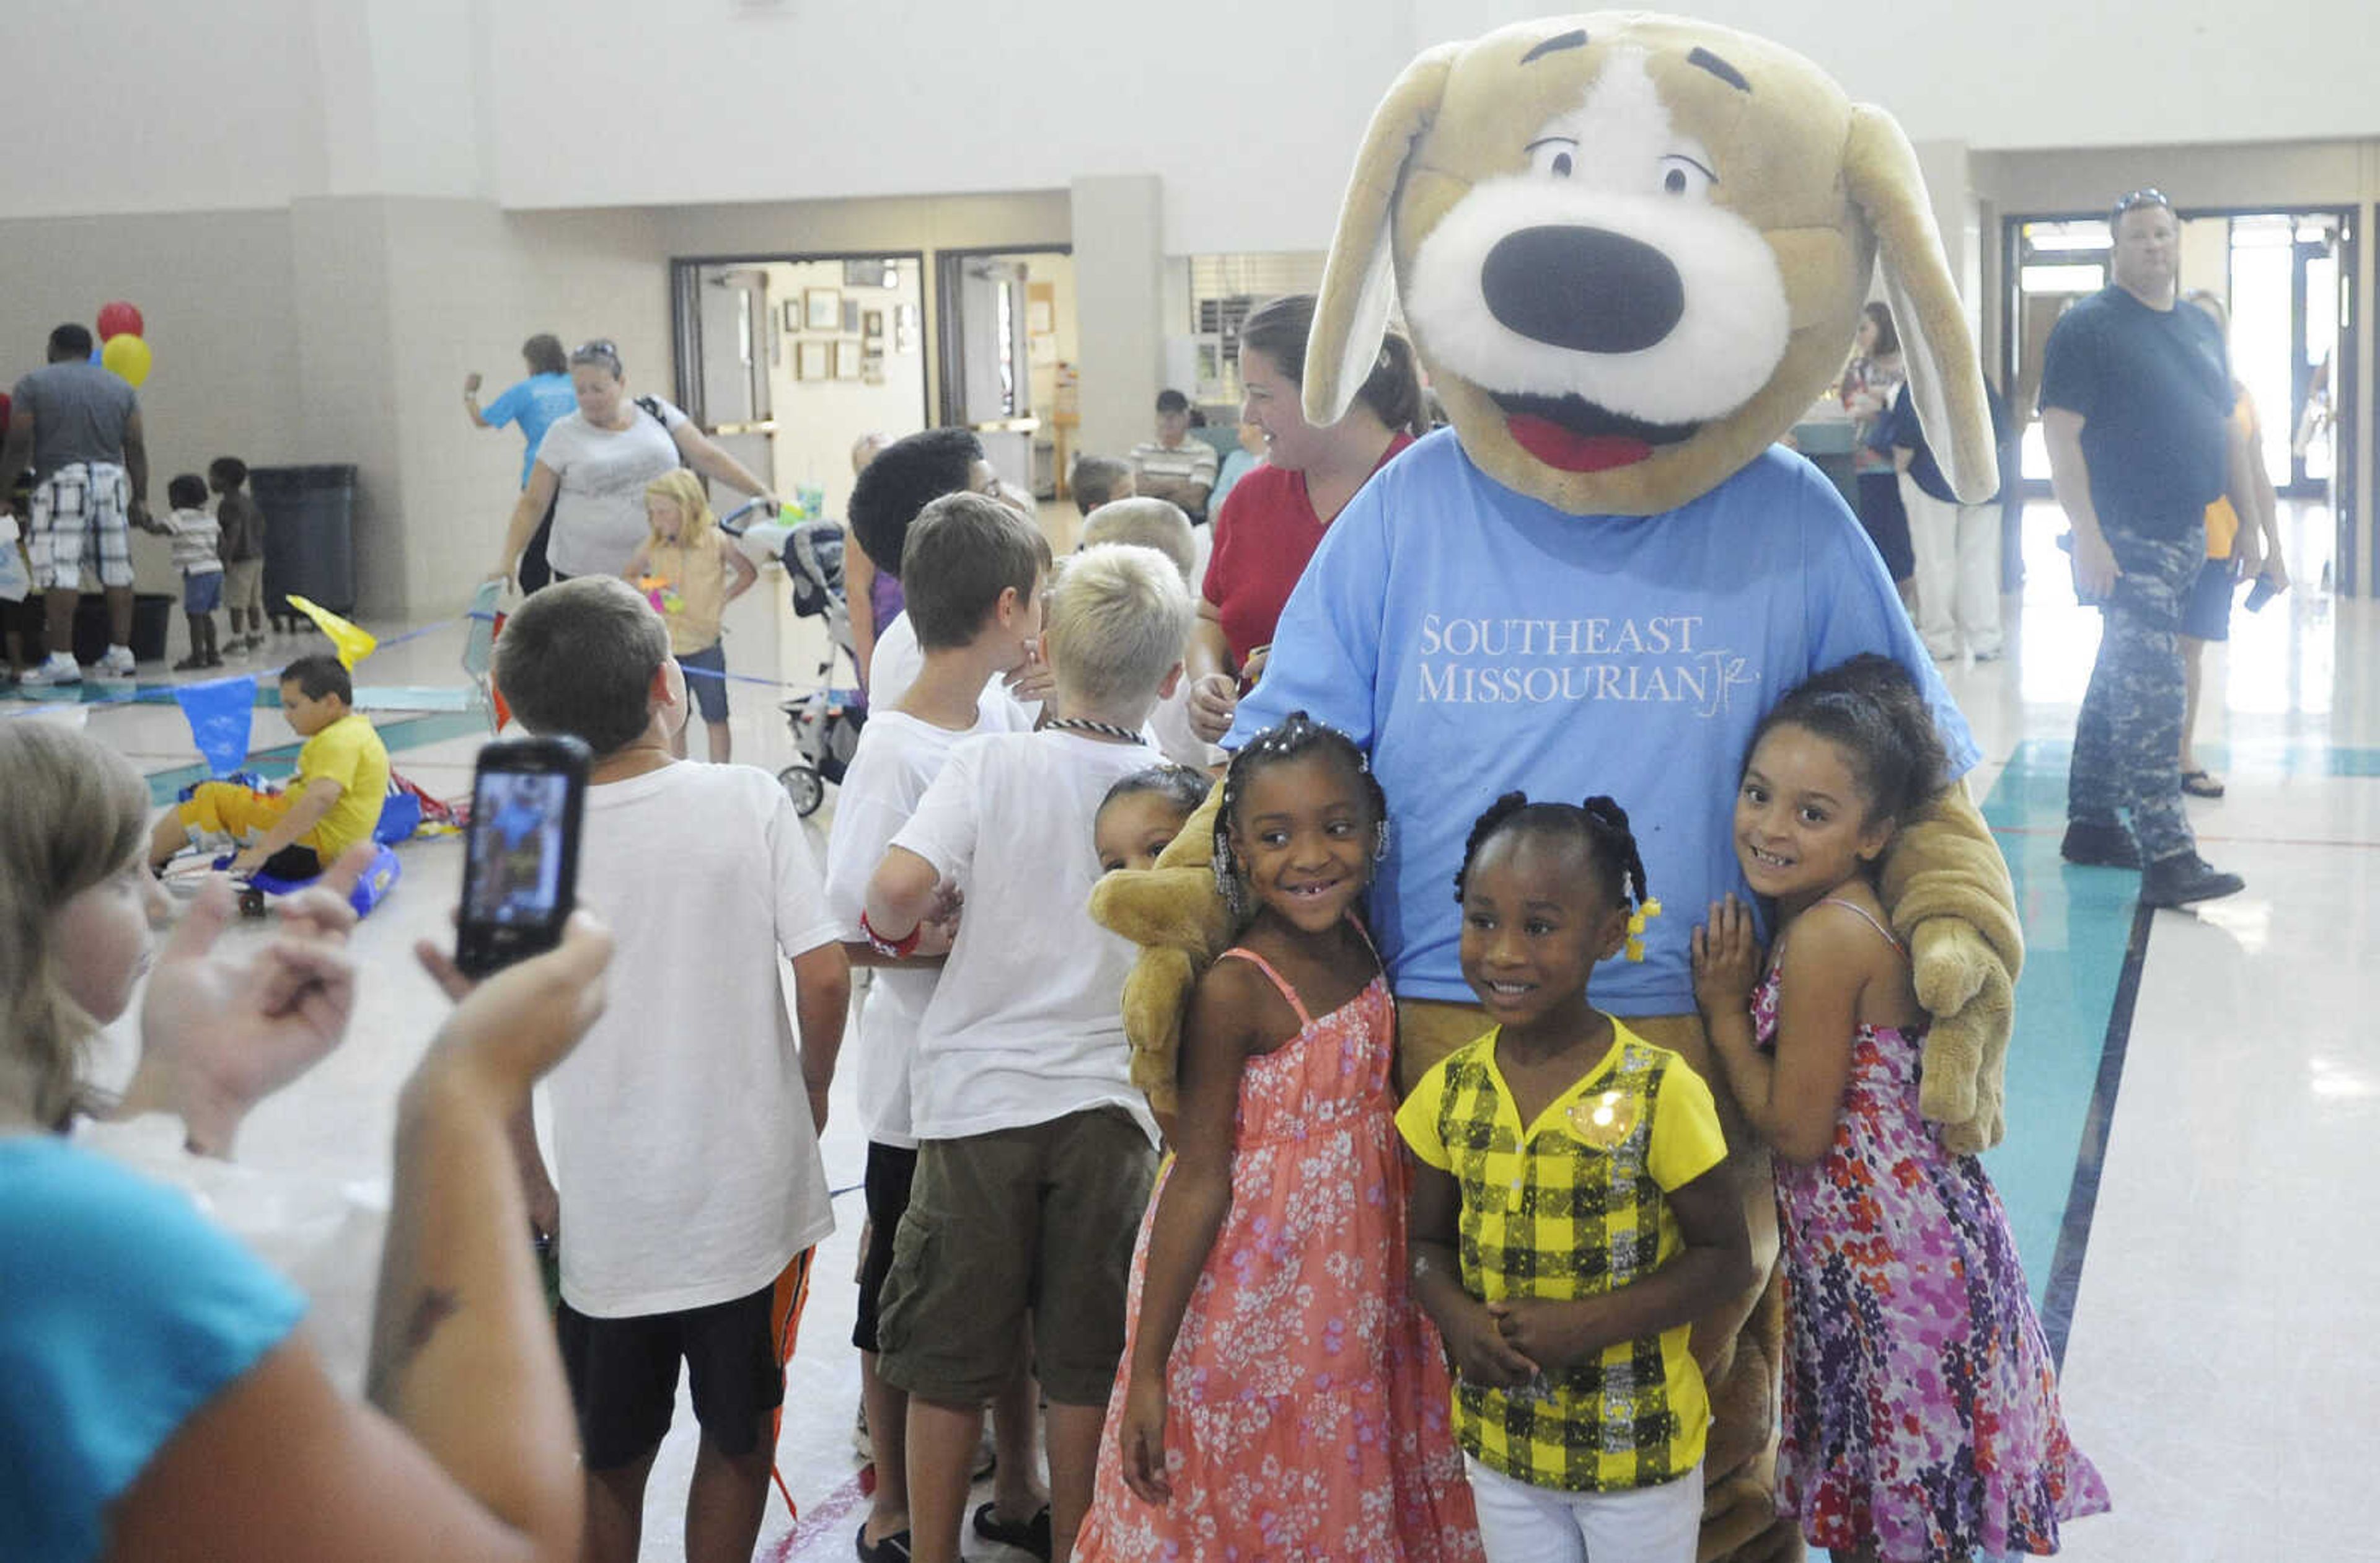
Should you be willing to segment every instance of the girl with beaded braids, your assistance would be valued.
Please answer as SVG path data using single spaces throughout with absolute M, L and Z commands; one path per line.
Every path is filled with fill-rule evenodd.
M 1411 1195 L 1412 1291 L 1441 1329 L 1456 1366 L 1455 1416 L 1488 1561 L 1576 1555 L 1622 1563 L 1691 1563 L 1702 1516 L 1703 1457 L 1710 1410 L 1688 1329 L 1754 1278 L 1750 1242 L 1711 1091 L 1682 1059 L 1591 1006 L 1588 990 L 1594 966 L 1623 952 L 1640 960 L 1643 918 L 1657 914 L 1626 813 L 1610 798 L 1534 803 L 1516 791 L 1500 796 L 1474 824 L 1457 877 L 1461 970 L 1494 1026 L 1428 1070 L 1396 1119 L 1417 1161 Z
M 1218 881 L 1230 887 L 1245 932 L 1199 980 L 1187 1014 L 1172 1143 L 1134 1255 L 1129 1339 L 1108 1411 L 1092 1506 L 1074 1554 L 1078 1560 L 1298 1555 L 1391 1559 L 1480 1559 L 1481 1554 L 1450 1418 L 1451 1391 L 1442 1346 L 1404 1285 L 1404 1173 L 1394 1125 L 1392 999 L 1357 912 L 1385 843 L 1386 803 L 1361 754 L 1343 734 L 1295 713 L 1238 751 L 1222 793 L 1215 854 Z

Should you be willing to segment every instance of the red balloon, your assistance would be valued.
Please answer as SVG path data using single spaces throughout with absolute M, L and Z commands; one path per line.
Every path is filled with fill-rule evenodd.
M 143 334 L 145 323 L 140 310 L 131 303 L 120 300 L 103 304 L 97 316 L 98 332 L 103 343 L 121 334 L 128 333 L 138 336 Z

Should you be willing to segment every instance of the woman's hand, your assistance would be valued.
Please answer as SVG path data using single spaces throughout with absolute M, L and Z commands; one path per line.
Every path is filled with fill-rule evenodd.
M 316 885 L 285 903 L 277 936 L 242 955 L 219 952 L 215 944 L 237 915 L 236 894 L 227 878 L 212 877 L 168 939 L 152 969 L 141 1014 L 142 1057 L 135 1086 L 127 1097 L 181 1115 L 192 1146 L 201 1154 L 228 1157 L 240 1123 L 256 1104 L 303 1074 L 339 1043 L 353 1010 L 357 972 L 344 947 L 356 917 L 346 899 L 371 860 L 370 849 L 360 845 L 342 856 Z
M 1748 910 L 1731 891 L 1723 902 L 1712 903 L 1707 922 L 1695 929 L 1691 939 L 1692 976 L 1697 1005 L 1706 1014 L 1740 1012 L 1746 1009 L 1760 975 L 1762 953 Z
M 1124 1481 L 1135 1496 L 1150 1504 L 1162 1506 L 1169 1502 L 1172 1492 L 1167 1472 L 1164 1439 L 1169 1405 L 1162 1375 L 1135 1374 L 1131 1379 L 1119 1424 L 1118 1438 Z
M 1199 679 L 1193 685 L 1186 705 L 1192 732 L 1202 741 L 1210 744 L 1219 743 L 1231 729 L 1236 713 L 1236 682 L 1227 673 L 1210 673 Z
M 480 390 L 483 382 L 481 374 L 477 370 L 467 373 L 463 388 L 465 395 L 475 395 Z
M 458 1003 L 405 1087 L 407 1097 L 415 1097 L 431 1084 L 450 1081 L 479 1088 L 490 1100 L 507 1109 L 526 1099 L 530 1086 L 567 1055 L 604 1007 L 604 978 L 613 946 L 608 928 L 582 910 L 570 917 L 559 949 L 520 963 L 478 982 L 461 973 L 441 947 L 426 939 L 416 944 L 417 959 L 441 988 Z

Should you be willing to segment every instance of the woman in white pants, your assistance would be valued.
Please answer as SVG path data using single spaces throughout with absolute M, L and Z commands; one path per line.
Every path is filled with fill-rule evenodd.
M 1956 499 L 1926 445 L 1904 384 L 1871 440 L 1872 446 L 1891 452 L 1908 519 L 1913 553 L 1917 623 L 1922 638 L 1936 660 L 1951 660 L 1963 651 L 1980 662 L 2003 654 L 2000 589 L 2000 516 L 1998 492 L 1976 503 L 1963 505 Z M 2008 420 L 2004 402 L 1987 383 L 1986 392 L 1998 448 Z

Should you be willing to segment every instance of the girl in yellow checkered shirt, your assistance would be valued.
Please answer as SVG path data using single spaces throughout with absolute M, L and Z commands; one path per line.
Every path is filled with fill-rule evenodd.
M 1460 965 L 1495 1028 L 1434 1066 L 1400 1109 L 1397 1125 L 1417 1158 L 1409 1218 L 1413 1291 L 1441 1330 L 1457 1364 L 1456 1419 L 1489 1563 L 1594 1558 L 1596 1563 L 1692 1563 L 1702 1507 L 1702 1449 L 1710 1414 L 1701 1375 L 1686 1346 L 1689 1325 L 1751 1284 L 1753 1268 L 1740 1199 L 1722 1169 L 1725 1146 L 1710 1090 L 1682 1060 L 1588 1003 L 1592 967 L 1632 946 L 1645 903 L 1644 867 L 1624 812 L 1609 797 L 1536 805 L 1517 792 L 1501 796 L 1475 824 L 1455 884 L 1463 910 Z

